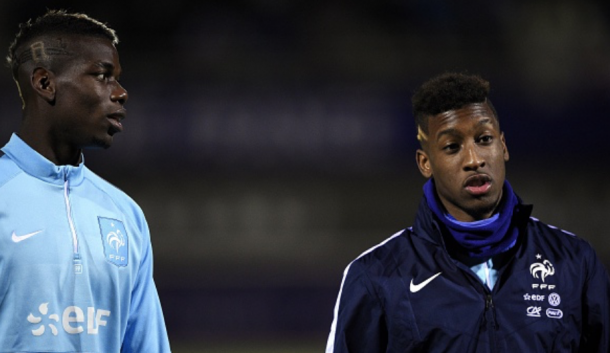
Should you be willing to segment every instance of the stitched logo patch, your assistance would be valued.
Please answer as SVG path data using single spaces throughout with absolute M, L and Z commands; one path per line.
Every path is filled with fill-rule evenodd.
M 101 217 L 98 217 L 104 250 L 106 260 L 107 260 L 117 266 L 127 266 L 128 262 L 128 240 L 126 231 L 124 225 L 121 221 L 113 219 Z

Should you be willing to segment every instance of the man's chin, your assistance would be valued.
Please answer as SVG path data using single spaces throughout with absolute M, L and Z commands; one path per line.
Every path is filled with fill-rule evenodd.
M 95 150 L 106 149 L 110 148 L 113 142 L 113 137 L 111 136 L 106 136 L 105 138 L 101 139 L 97 138 L 92 141 L 91 143 L 86 146 L 83 147 L 83 149 L 90 149 Z
M 495 213 L 500 202 L 499 196 L 492 197 L 488 194 L 487 197 L 478 198 L 471 201 L 465 210 L 471 217 L 477 220 L 485 219 L 491 217 Z

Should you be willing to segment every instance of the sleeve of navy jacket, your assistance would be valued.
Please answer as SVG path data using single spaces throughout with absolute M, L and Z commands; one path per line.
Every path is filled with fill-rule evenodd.
M 153 277 L 153 259 L 149 230 L 141 209 L 130 197 L 86 168 L 82 162 L 79 166 L 56 166 L 32 149 L 14 134 L 0 155 L 0 352 L 113 353 L 168 353 L 170 349 L 163 316 Z
M 387 332 L 384 328 L 384 316 L 382 308 L 372 288 L 368 284 L 366 274 L 361 271 L 358 263 L 353 263 L 346 269 L 335 311 L 335 319 L 332 325 L 326 352 L 330 353 L 339 352 L 384 352 Z
M 587 268 L 583 270 L 586 276 L 583 303 L 584 316 L 583 323 L 583 331 L 582 346 L 579 352 L 610 352 L 610 279 L 606 270 L 591 247 L 590 254 L 586 259 Z

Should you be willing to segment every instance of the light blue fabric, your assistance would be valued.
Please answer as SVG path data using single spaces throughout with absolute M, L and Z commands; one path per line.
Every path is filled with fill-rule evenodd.
M 104 352 L 141 353 L 170 352 L 164 320 L 152 275 L 153 261 L 148 225 L 139 206 L 125 194 L 92 172 L 82 163 L 78 166 L 56 166 L 31 148 L 14 133 L 7 145 L 2 148 L 4 154 L 0 159 L 0 352 Z
M 450 214 L 449 213 L 445 213 L 446 218 L 452 222 L 453 223 L 466 227 L 479 227 L 488 225 L 496 221 L 499 217 L 499 213 L 496 213 L 489 218 L 481 220 L 469 222 L 463 222 L 456 219 Z
M 497 270 L 493 268 L 493 262 L 491 258 L 490 259 L 480 264 L 471 267 L 471 269 L 490 290 L 493 288 L 497 280 L 498 275 Z

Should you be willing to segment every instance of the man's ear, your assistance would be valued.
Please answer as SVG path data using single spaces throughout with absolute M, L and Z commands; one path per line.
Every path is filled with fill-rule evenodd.
M 33 91 L 45 100 L 51 104 L 53 104 L 55 100 L 56 91 L 55 76 L 52 72 L 46 69 L 41 67 L 36 67 L 31 76 L 31 83 Z
M 429 158 L 426 153 L 426 152 L 419 148 L 416 152 L 416 162 L 421 174 L 426 178 L 430 178 L 432 176 L 432 172 L 430 164 Z

